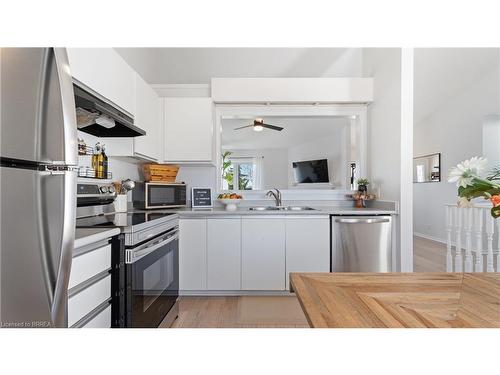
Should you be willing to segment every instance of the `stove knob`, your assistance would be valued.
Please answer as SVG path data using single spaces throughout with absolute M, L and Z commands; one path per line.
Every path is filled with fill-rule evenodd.
M 108 193 L 112 194 L 115 193 L 115 188 L 113 186 L 109 186 L 107 190 L 108 192 Z
M 106 192 L 107 194 L 107 187 L 105 186 L 101 186 L 99 189 L 101 193 L 105 194 Z

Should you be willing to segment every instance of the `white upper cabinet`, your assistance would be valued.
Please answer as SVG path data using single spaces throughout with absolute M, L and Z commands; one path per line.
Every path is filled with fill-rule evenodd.
M 285 217 L 277 217 L 271 218 L 262 216 L 242 217 L 242 290 L 272 290 L 276 291 L 285 290 L 286 286 L 285 265 Z
M 289 274 L 292 272 L 329 272 L 330 268 L 330 221 L 329 216 L 299 216 L 295 217 L 287 217 L 286 222 L 286 274 L 287 290 L 289 287 Z
M 134 122 L 136 126 L 146 131 L 146 136 L 134 137 L 134 152 L 135 156 L 156 161 L 161 161 L 162 157 L 162 125 L 160 119 L 160 105 L 161 101 L 155 91 L 140 76 L 136 74 L 135 106 L 136 110 Z
M 164 162 L 213 162 L 214 157 L 213 130 L 214 126 L 213 117 L 213 104 L 211 98 L 189 97 L 183 98 L 164 98 Z
M 121 57 L 114 49 L 110 48 L 67 48 L 71 72 L 72 76 L 102 96 L 120 107 L 131 114 L 135 115 L 135 72 Z

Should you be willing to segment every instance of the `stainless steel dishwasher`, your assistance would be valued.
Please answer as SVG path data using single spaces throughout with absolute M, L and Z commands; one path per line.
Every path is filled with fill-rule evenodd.
M 392 216 L 331 216 L 331 272 L 392 272 Z

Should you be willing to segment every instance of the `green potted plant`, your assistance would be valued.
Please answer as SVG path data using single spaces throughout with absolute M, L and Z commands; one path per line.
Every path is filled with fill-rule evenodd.
M 357 180 L 358 187 L 358 191 L 361 192 L 367 192 L 367 188 L 369 184 L 369 183 L 368 179 L 364 178 L 361 178 Z
M 225 151 L 221 156 L 222 156 L 222 166 L 221 164 L 222 172 L 222 178 L 226 181 L 228 185 L 228 189 L 231 190 L 234 188 L 233 183 L 233 175 L 234 177 L 232 165 L 230 159 L 230 155 L 233 153 L 229 151 Z

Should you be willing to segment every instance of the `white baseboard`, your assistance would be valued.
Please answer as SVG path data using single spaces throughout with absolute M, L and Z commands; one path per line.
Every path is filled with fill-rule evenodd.
M 413 235 L 417 237 L 419 237 L 437 242 L 441 243 L 446 244 L 446 240 L 436 237 L 421 233 L 415 232 L 413 232 Z
M 289 290 L 279 291 L 252 291 L 242 290 L 228 291 L 190 290 L 179 290 L 179 296 L 205 296 L 203 297 L 212 296 L 287 296 L 292 295 Z

